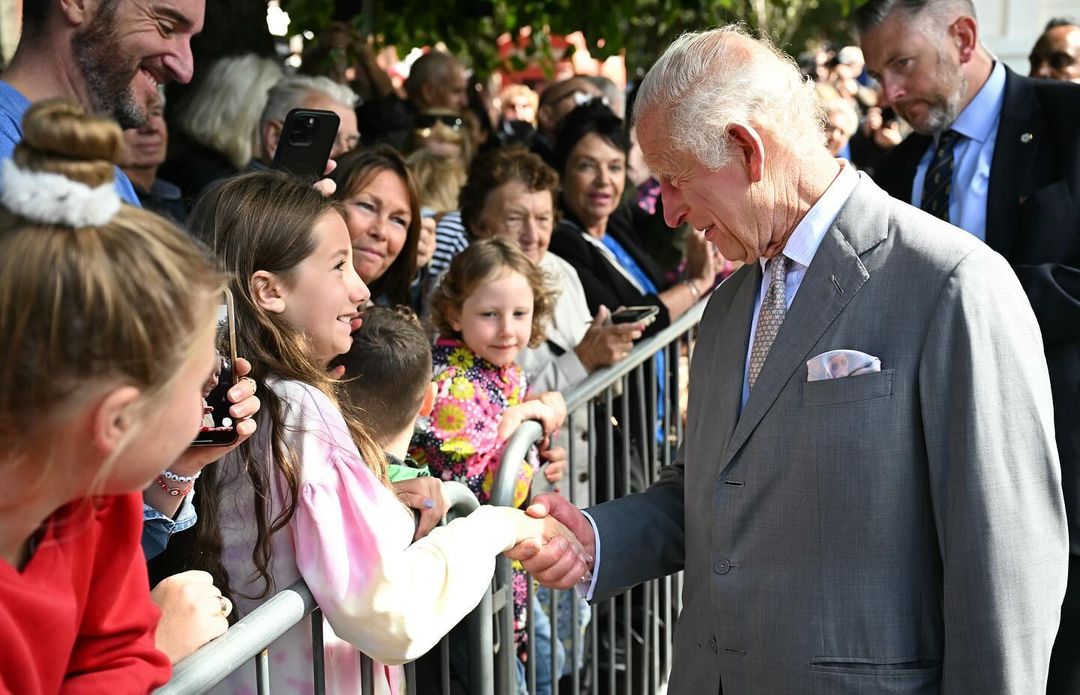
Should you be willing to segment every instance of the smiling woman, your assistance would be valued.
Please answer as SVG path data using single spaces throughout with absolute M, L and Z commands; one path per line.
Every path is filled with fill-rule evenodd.
M 353 264 L 361 279 L 371 287 L 373 301 L 380 304 L 409 304 L 409 289 L 416 272 L 417 246 L 420 234 L 419 198 L 413 176 L 400 154 L 390 146 L 380 146 L 369 150 L 353 151 L 340 158 L 332 177 L 338 186 L 333 198 L 345 202 L 347 222 L 353 250 Z

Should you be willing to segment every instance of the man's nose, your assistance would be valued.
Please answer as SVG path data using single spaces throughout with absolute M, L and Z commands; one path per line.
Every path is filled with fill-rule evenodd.
M 883 80 L 881 93 L 883 102 L 881 106 L 894 106 L 897 101 L 904 96 L 904 90 L 902 84 L 896 80 Z
M 681 208 L 681 197 L 676 189 L 665 181 L 661 181 L 661 195 L 663 203 L 665 223 L 671 228 L 675 228 L 681 225 L 684 214 Z
M 178 45 L 175 51 L 165 56 L 163 63 L 166 68 L 170 73 L 172 79 L 181 84 L 186 84 L 190 82 L 192 78 L 194 69 L 194 61 L 190 44 L 190 38 L 185 38 L 180 40 Z

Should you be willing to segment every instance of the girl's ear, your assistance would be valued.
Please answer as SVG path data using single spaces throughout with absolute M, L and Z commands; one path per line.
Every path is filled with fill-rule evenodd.
M 461 331 L 460 310 L 456 308 L 451 308 L 448 312 L 447 320 L 453 330 L 460 333 Z
M 262 309 L 270 313 L 282 313 L 285 309 L 287 292 L 280 278 L 271 272 L 259 270 L 252 275 L 250 283 L 251 294 L 256 304 Z
M 130 432 L 134 422 L 133 411 L 141 392 L 135 386 L 121 386 L 108 392 L 97 402 L 91 415 L 90 424 L 92 428 L 93 443 L 103 455 L 108 456 L 116 451 L 126 435 Z

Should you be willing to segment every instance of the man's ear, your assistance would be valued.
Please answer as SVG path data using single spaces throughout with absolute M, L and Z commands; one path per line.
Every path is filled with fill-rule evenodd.
M 63 15 L 69 24 L 79 27 L 86 25 L 93 17 L 94 11 L 100 12 L 102 3 L 91 0 L 60 0 L 60 5 Z
M 978 28 L 976 20 L 969 16 L 960 16 L 948 27 L 948 36 L 956 47 L 961 64 L 966 64 L 972 59 L 978 47 Z
M 737 155 L 744 166 L 749 178 L 752 183 L 760 182 L 763 176 L 765 153 L 763 143 L 760 136 L 752 126 L 736 122 L 729 125 L 727 131 L 729 138 L 736 148 Z
M 263 155 L 267 164 L 272 163 L 279 143 L 280 137 L 283 127 L 283 123 L 275 119 L 271 119 L 262 124 Z
M 287 293 L 283 283 L 279 277 L 273 273 L 267 271 L 259 270 L 253 274 L 250 283 L 250 287 L 253 299 L 258 306 L 269 313 L 281 313 L 285 310 Z
M 426 417 L 430 415 L 433 409 L 436 395 L 437 388 L 436 383 L 432 382 L 428 384 L 422 404 L 418 413 L 419 417 Z
M 125 437 L 131 430 L 134 424 L 133 411 L 141 393 L 135 386 L 121 386 L 110 391 L 100 398 L 91 412 L 90 424 L 93 444 L 103 456 L 109 456 L 116 452 Z

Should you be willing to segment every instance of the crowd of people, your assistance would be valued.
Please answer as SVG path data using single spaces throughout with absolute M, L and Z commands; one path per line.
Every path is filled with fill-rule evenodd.
M 0 448 L 0 644 L 0 693 L 150 692 L 184 659 L 283 588 L 303 579 L 322 608 L 327 692 L 360 692 L 361 652 L 375 659 L 374 692 L 403 692 L 403 663 L 423 656 L 478 603 L 503 552 L 516 562 L 512 586 L 518 692 L 526 693 L 525 660 L 535 653 L 536 693 L 549 693 L 570 667 L 562 645 L 572 621 L 550 619 L 527 585 L 579 590 L 563 606 L 587 629 L 590 603 L 676 570 L 686 573 L 670 693 L 1080 693 L 1080 85 L 1080 25 L 1055 18 L 1032 48 L 1030 78 L 1016 74 L 984 46 L 971 0 L 868 0 L 854 12 L 857 44 L 788 55 L 735 25 L 681 36 L 629 93 L 604 78 L 581 76 L 490 91 L 452 54 L 430 49 L 398 87 L 351 28 L 331 24 L 292 72 L 276 59 L 241 54 L 196 67 L 189 42 L 203 28 L 204 0 L 24 3 L 21 43 L 0 78 Z M 644 363 L 649 399 L 629 386 L 630 432 L 606 439 L 579 417 L 570 432 L 562 395 L 708 300 L 690 370 L 688 418 L 676 462 L 649 486 L 648 442 L 679 395 L 662 351 Z M 273 168 L 292 109 L 332 113 L 337 125 L 324 174 L 307 178 Z M 310 616 L 269 647 L 275 688 L 307 693 L 312 669 Z M 545 436 L 520 463 L 508 506 L 489 505 L 508 437 L 525 420 L 539 420 Z M 208 414 L 207 395 L 225 374 L 231 444 L 192 446 Z M 617 482 L 567 474 L 568 448 L 577 462 L 612 454 L 621 467 Z M 444 526 L 446 483 L 465 485 L 483 506 Z M 233 306 L 235 355 L 220 354 L 222 293 Z M 166 116 L 165 85 L 192 81 L 198 84 Z M 246 672 L 221 683 L 220 692 L 250 692 Z M 627 306 L 650 318 L 612 321 Z

